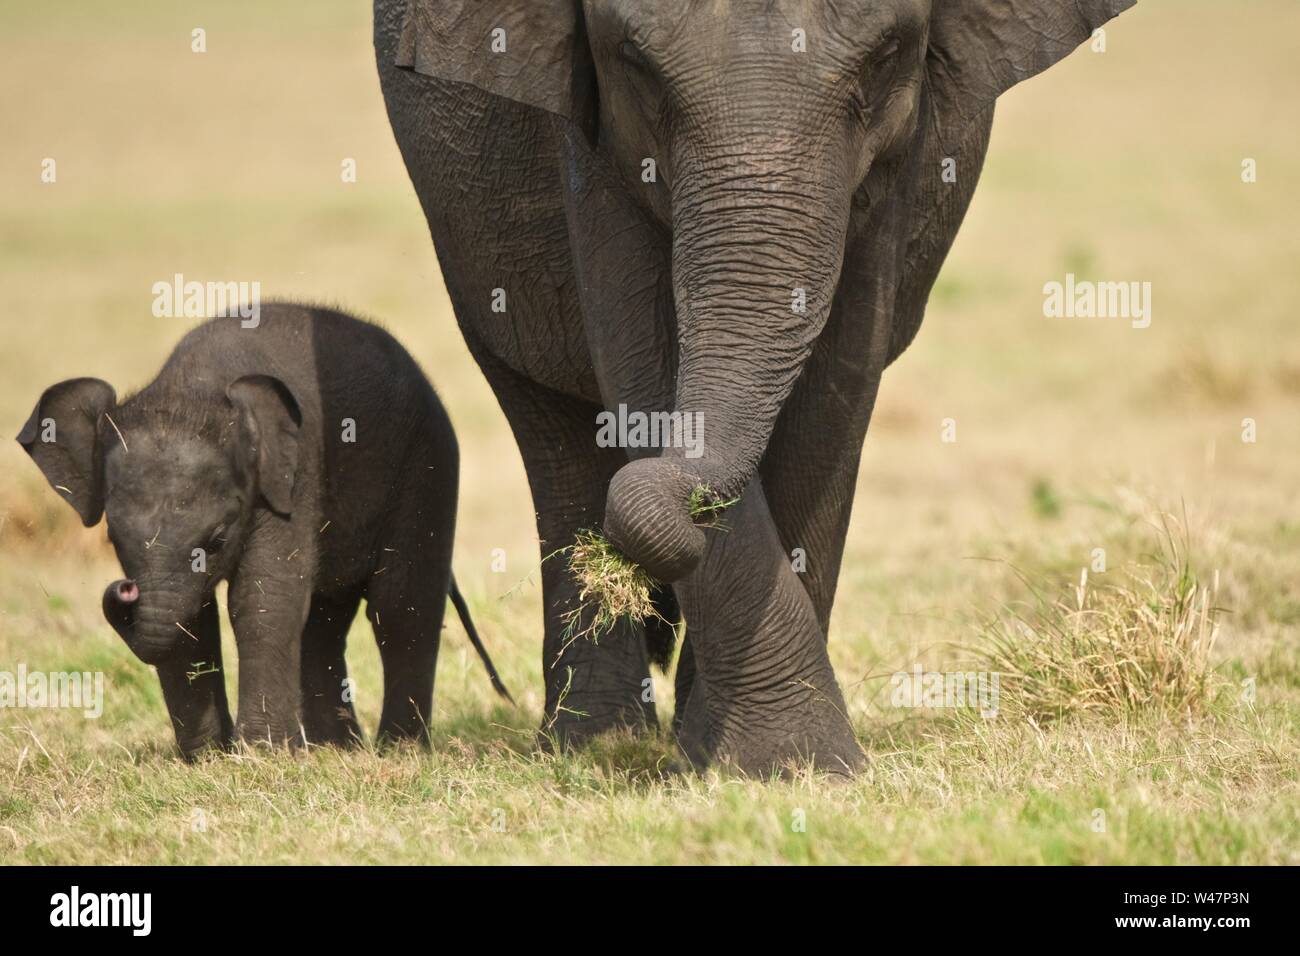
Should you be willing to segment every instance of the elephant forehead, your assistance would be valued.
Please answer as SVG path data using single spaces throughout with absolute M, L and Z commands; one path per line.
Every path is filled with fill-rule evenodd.
M 638 0 L 585 0 L 587 25 L 595 36 L 614 34 L 645 46 L 707 52 L 711 51 L 788 53 L 792 31 L 801 30 L 811 39 L 822 40 L 824 50 L 842 46 L 855 49 L 872 43 L 897 28 L 919 28 L 929 18 L 930 0 L 704 0 L 648 4 Z M 807 52 L 817 52 L 811 43 Z
M 105 461 L 105 474 L 110 504 L 139 506 L 145 504 L 173 507 L 225 496 L 234 485 L 233 462 L 215 444 L 199 438 L 160 434 L 146 430 L 135 429 L 124 433 L 122 441 L 108 449 Z

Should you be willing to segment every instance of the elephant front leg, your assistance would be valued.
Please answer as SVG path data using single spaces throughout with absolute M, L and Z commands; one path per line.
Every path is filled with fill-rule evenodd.
M 363 738 L 352 701 L 345 658 L 346 638 L 360 602 L 360 590 L 338 595 L 314 594 L 312 600 L 312 607 L 304 629 L 301 662 L 302 720 L 307 740 L 310 744 L 349 747 L 359 744 Z
M 546 707 L 542 735 L 543 745 L 570 745 L 606 731 L 622 728 L 637 730 L 657 725 L 651 678 L 649 674 L 643 625 L 622 619 L 605 634 L 592 631 L 594 608 L 579 603 L 578 588 L 566 560 L 556 559 L 543 568 L 543 589 L 547 596 L 548 610 L 543 648 L 546 685 Z M 550 540 L 565 540 L 558 535 Z
M 723 513 L 725 528 L 709 532 L 709 545 L 700 566 L 676 588 L 687 624 L 696 674 L 679 726 L 679 744 L 695 766 L 720 763 L 761 777 L 806 762 L 825 772 L 851 773 L 865 760 L 845 713 L 843 698 L 833 673 L 815 609 L 780 545 L 759 480 L 754 480 L 737 504 Z
M 197 618 L 186 627 L 193 640 L 186 638 L 175 659 L 156 666 L 165 701 L 179 748 L 185 760 L 192 760 L 209 750 L 227 750 L 232 742 L 233 727 L 227 701 L 221 649 L 219 616 L 215 597 L 211 595 Z
M 239 681 L 236 735 L 248 743 L 297 746 L 303 742 L 300 718 L 301 690 L 301 643 L 311 597 L 308 583 L 287 569 L 294 563 L 279 561 L 289 567 L 271 567 L 271 573 L 258 573 L 270 563 L 255 560 L 250 567 L 242 567 L 230 583 L 230 612 L 239 658 Z
M 656 728 L 657 722 L 643 626 L 622 620 L 607 634 L 583 636 L 591 623 L 592 608 L 582 609 L 578 586 L 563 550 L 573 544 L 579 530 L 599 528 L 603 520 L 606 489 L 610 478 L 627 460 L 621 449 L 596 447 L 594 437 L 600 407 L 554 393 L 523 379 L 487 354 L 476 355 L 512 426 L 527 472 L 535 506 L 542 557 L 542 585 L 545 610 L 542 669 L 546 686 L 545 709 L 538 743 L 545 748 L 574 746 L 607 730 Z

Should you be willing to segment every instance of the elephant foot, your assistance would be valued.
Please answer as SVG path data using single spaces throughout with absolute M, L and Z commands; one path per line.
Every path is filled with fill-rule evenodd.
M 233 740 L 228 736 L 214 736 L 185 737 L 177 736 L 177 743 L 182 759 L 187 763 L 195 763 L 208 756 L 228 752 L 232 747 Z
M 788 777 L 810 766 L 817 772 L 846 777 L 854 775 L 865 763 L 865 756 L 848 728 L 822 727 L 793 733 L 783 732 L 779 740 L 769 734 L 752 734 L 738 728 L 733 732 L 697 734 L 685 727 L 679 743 L 688 761 L 698 770 L 714 766 L 756 778 Z
M 731 705 L 710 695 L 706 684 L 697 678 L 679 726 L 678 743 L 685 757 L 698 770 L 713 766 L 756 778 L 785 777 L 810 766 L 816 771 L 846 778 L 852 776 L 867 762 L 844 712 L 841 695 L 832 680 L 825 693 L 804 681 L 782 700 Z
M 236 721 L 235 735 L 240 742 L 249 746 L 262 747 L 300 749 L 304 744 L 303 734 L 300 727 L 290 728 L 272 725 L 261 721 L 252 721 L 248 722 Z
M 658 728 L 653 686 L 645 651 L 645 640 L 640 628 L 622 622 L 597 641 L 584 638 L 568 641 L 560 654 L 547 649 L 547 662 L 555 662 L 546 671 L 547 687 L 544 717 L 539 733 L 539 746 L 544 750 L 555 752 L 579 746 L 591 738 L 616 730 L 637 733 Z
M 642 702 L 640 698 L 642 691 L 638 686 L 635 692 L 609 699 L 576 698 L 571 696 L 562 699 L 552 715 L 544 719 L 538 734 L 538 747 L 545 752 L 561 752 L 579 747 L 596 736 L 612 732 L 629 732 L 635 734 L 658 730 L 653 702 Z
M 172 714 L 172 723 L 177 745 L 183 759 L 187 762 L 194 762 L 210 754 L 227 752 L 233 748 L 234 733 L 231 721 L 223 706 L 219 712 L 215 707 L 188 720 L 179 714 Z
M 307 726 L 306 731 L 306 742 L 310 747 L 329 746 L 344 749 L 356 749 L 363 745 L 364 739 L 361 729 L 353 720 L 348 722 L 323 726 Z

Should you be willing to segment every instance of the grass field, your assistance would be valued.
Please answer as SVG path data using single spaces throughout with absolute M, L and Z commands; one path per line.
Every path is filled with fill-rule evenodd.
M 439 665 L 434 753 L 240 753 L 189 767 L 177 760 L 156 680 L 101 620 L 98 595 L 118 571 L 102 526 L 84 531 L 13 442 L 0 443 L 0 670 L 103 671 L 107 701 L 98 721 L 68 710 L 0 709 L 0 863 L 506 862 L 805 863 L 1300 863 L 1300 511 L 1300 328 L 1296 322 L 1300 130 L 1294 122 L 1300 8 L 1284 0 L 1255 0 L 1228 14 L 1209 0 L 1146 0 L 1111 26 L 1104 55 L 1086 50 L 1003 98 L 982 184 L 916 343 L 887 375 L 864 461 L 829 647 L 870 766 L 852 785 L 833 787 L 805 775 L 784 783 L 665 774 L 668 739 L 610 739 L 579 755 L 547 756 L 532 749 L 542 703 L 537 543 L 523 470 L 505 423 L 457 333 L 417 204 L 386 124 L 370 51 L 367 2 L 318 0 L 287 15 L 255 3 L 141 2 L 110 8 L 79 2 L 0 7 L 0 296 L 0 435 L 15 435 L 43 387 L 73 375 L 99 375 L 124 390 L 147 382 L 188 325 L 151 316 L 152 283 L 172 277 L 260 280 L 264 294 L 334 302 L 384 322 L 424 365 L 458 425 L 463 464 L 456 572 L 519 707 L 500 706 L 453 618 Z M 996 719 L 891 706 L 891 673 L 963 669 L 990 649 L 991 619 L 1037 592 L 1070 605 L 1082 570 L 1105 548 L 1107 571 L 1091 571 L 1089 588 L 1103 590 L 1160 549 L 1159 514 L 1172 513 L 1187 536 L 1192 574 L 1212 592 L 1218 628 L 1207 682 L 1195 702 L 1103 703 L 1048 721 L 1006 706 Z M 1067 274 L 1153 283 L 1153 323 L 1042 317 L 1042 286 Z M 348 652 L 364 722 L 374 730 L 381 686 L 374 644 L 363 621 Z M 661 715 L 672 712 L 671 680 L 659 679 Z M 190 52 L 193 28 L 206 29 L 207 53 Z M 1242 183 L 1243 159 L 1257 160 L 1258 182 Z M 43 159 L 57 161 L 57 182 L 41 183 Z M 957 442 L 941 442 L 942 420 L 955 419 Z M 340 181 L 346 158 L 357 161 L 357 183 Z M 504 574 L 490 569 L 496 548 L 508 555 Z

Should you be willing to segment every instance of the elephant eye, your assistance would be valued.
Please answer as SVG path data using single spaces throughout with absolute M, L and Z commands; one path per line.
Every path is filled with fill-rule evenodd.
M 863 67 L 859 83 L 854 91 L 853 102 L 854 109 L 864 122 L 870 122 L 874 109 L 891 88 L 898 69 L 902 40 L 896 36 L 890 36 L 874 49 Z
M 626 63 L 639 69 L 649 72 L 650 66 L 644 55 L 634 43 L 628 40 L 619 42 L 618 51 L 619 57 Z
M 901 41 L 896 37 L 890 37 L 874 51 L 867 64 L 865 72 L 867 81 L 874 83 L 890 76 L 896 67 L 901 46 Z

